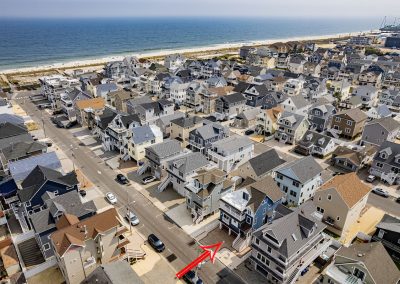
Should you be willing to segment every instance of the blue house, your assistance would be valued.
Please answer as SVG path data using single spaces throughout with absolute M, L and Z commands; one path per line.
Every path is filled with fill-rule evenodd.
M 245 181 L 241 188 L 225 195 L 221 198 L 220 205 L 220 229 L 226 229 L 229 235 L 233 234 L 237 237 L 233 242 L 232 247 L 239 252 L 243 250 L 250 245 L 251 241 L 252 232 L 258 229 L 272 218 L 277 205 L 281 203 L 284 196 L 272 177 L 268 176 L 257 182 L 251 179 L 250 184 Z
M 41 166 L 36 166 L 22 182 L 21 185 L 22 189 L 18 190 L 17 195 L 21 204 L 24 209 L 24 215 L 27 216 L 40 211 L 46 208 L 45 202 L 42 195 L 62 195 L 70 191 L 78 191 L 78 181 L 75 172 L 71 172 L 65 175 L 52 169 Z

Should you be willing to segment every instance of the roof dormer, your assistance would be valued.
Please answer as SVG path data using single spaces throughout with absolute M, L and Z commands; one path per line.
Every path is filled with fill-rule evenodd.
M 380 158 L 385 160 L 389 158 L 388 157 L 392 154 L 392 151 L 390 147 L 389 147 L 387 148 L 386 148 L 380 151 L 379 156 Z

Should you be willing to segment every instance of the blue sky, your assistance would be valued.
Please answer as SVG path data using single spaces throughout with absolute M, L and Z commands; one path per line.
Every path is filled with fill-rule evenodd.
M 384 16 L 393 17 L 400 17 L 400 0 L 272 0 L 157 0 L 0 0 L 0 17 L 36 17 L 40 18 L 47 17 L 122 17 L 165 16 L 217 16 L 234 17 L 238 16 L 251 17 L 327 17 L 367 17 L 380 19 Z

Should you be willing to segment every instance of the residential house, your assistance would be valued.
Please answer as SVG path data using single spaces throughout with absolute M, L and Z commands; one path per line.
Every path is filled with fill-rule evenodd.
M 328 94 L 333 95 L 337 95 L 339 101 L 341 101 L 345 100 L 350 97 L 352 88 L 351 83 L 346 80 L 340 80 L 336 81 L 331 81 L 327 82 L 327 88 Z
M 64 92 L 60 94 L 60 106 L 61 110 L 67 118 L 68 120 L 73 122 L 77 120 L 76 114 L 76 110 L 75 106 L 78 101 L 90 99 L 93 98 L 88 94 L 76 88 L 73 89 L 69 89 Z
M 210 215 L 218 212 L 220 200 L 223 196 L 233 191 L 233 183 L 228 178 L 226 173 L 218 169 L 212 169 L 210 170 L 198 170 L 193 178 L 186 186 L 187 193 L 186 196 L 186 206 L 192 217 L 193 223 L 197 224 Z
M 303 81 L 302 81 L 298 79 L 293 79 L 289 78 L 284 84 L 283 89 L 282 91 L 289 96 L 295 96 L 299 95 L 303 87 Z
M 135 127 L 131 129 L 131 135 L 129 139 L 128 146 L 128 153 L 130 157 L 137 162 L 142 161 L 145 157 L 145 149 L 155 144 L 161 143 L 163 140 L 163 136 L 161 131 L 158 126 L 152 125 L 141 126 Z
M 259 108 L 251 108 L 245 110 L 237 115 L 234 119 L 230 126 L 237 128 L 243 129 L 252 128 L 256 125 L 258 115 L 263 111 Z
M 309 156 L 285 164 L 275 170 L 275 180 L 286 196 L 286 203 L 297 206 L 312 198 L 314 196 L 315 192 L 322 182 L 321 176 L 322 168 L 315 160 L 313 157 Z
M 319 77 L 321 72 L 321 66 L 319 63 L 313 62 L 305 62 L 303 66 L 303 74 L 307 76 Z
M 311 129 L 316 130 L 314 131 L 322 132 L 326 130 L 331 124 L 332 116 L 337 113 L 336 112 L 336 108 L 331 104 L 326 103 L 328 104 L 323 103 L 321 104 L 317 103 L 312 106 L 311 107 L 308 112 L 308 119 L 311 125 Z
M 223 126 L 219 123 L 209 123 L 197 128 L 193 130 L 189 133 L 189 143 L 190 147 L 193 151 L 197 151 L 202 153 L 203 155 L 207 155 L 208 149 L 210 149 L 213 143 L 222 139 L 229 136 L 229 130 L 227 127 Z
M 114 107 L 119 112 L 127 113 L 128 112 L 126 103 L 130 100 L 138 96 L 139 96 L 139 94 L 134 92 L 128 91 L 124 90 L 113 91 L 108 94 L 109 104 Z
M 94 128 L 93 127 L 93 120 L 89 119 L 101 114 L 105 108 L 105 100 L 102 98 L 93 98 L 91 99 L 77 101 L 75 105 L 76 121 L 82 126 L 87 127 L 90 129 Z
M 370 145 L 361 147 L 353 146 L 354 147 L 348 146 L 349 147 L 343 146 L 338 146 L 332 154 L 331 161 L 331 165 L 343 171 L 348 172 L 356 172 L 370 164 L 377 150 L 376 146 Z
M 247 100 L 246 104 L 252 107 L 258 107 L 262 105 L 263 103 L 263 99 L 265 95 L 268 91 L 267 87 L 264 85 L 253 85 L 246 89 L 244 93 L 243 93 Z
M 10 144 L 10 146 L 0 149 L 0 174 L 8 174 L 8 169 L 9 171 L 8 164 L 14 161 L 21 160 L 47 152 L 47 146 L 43 143 L 38 142 L 34 141 L 27 142 L 18 142 Z
M 97 209 L 94 202 L 92 200 L 85 203 L 82 203 L 79 193 L 76 191 L 69 191 L 61 195 L 51 193 L 47 192 L 41 197 L 44 202 L 44 209 L 28 216 L 29 220 L 31 226 L 35 233 L 35 237 L 43 256 L 47 260 L 54 256 L 54 252 L 52 249 L 50 241 L 50 235 L 57 230 L 56 223 L 60 220 L 62 216 L 68 217 L 70 215 L 76 216 L 79 220 L 83 220 L 95 214 Z
M 62 216 L 56 224 L 58 230 L 50 235 L 51 242 L 60 269 L 64 278 L 68 284 L 76 284 L 80 283 L 99 266 L 117 260 L 127 252 L 125 247 L 129 244 L 129 240 L 123 234 L 129 230 L 122 225 L 117 210 L 113 208 L 81 221 L 74 215 Z
M 272 175 L 273 171 L 278 167 L 286 162 L 286 161 L 279 156 L 278 152 L 274 148 L 264 152 L 252 158 L 238 168 L 238 173 L 241 177 L 246 178 L 250 178 L 254 180 L 258 181 L 269 175 Z
M 4 123 L 0 123 L 0 149 L 10 146 L 12 143 L 25 142 L 29 142 L 33 141 L 33 139 L 24 125 L 17 124 L 8 122 L 2 122 Z
M 400 87 L 400 73 L 399 71 L 395 71 L 393 72 L 387 72 L 384 77 L 383 80 L 382 87 L 387 88 L 395 88 L 399 89 Z
M 189 83 L 185 83 L 181 81 L 176 80 L 170 84 L 169 93 L 169 99 L 177 105 L 181 105 L 186 102 L 187 96 L 187 90 L 189 86 Z
M 360 73 L 358 77 L 358 81 L 359 85 L 366 86 L 372 86 L 378 88 L 380 88 L 382 83 L 382 72 L 376 71 L 378 70 L 370 70 L 370 68 L 366 70 L 365 70 Z
M 296 146 L 294 150 L 296 152 L 306 156 L 311 155 L 323 158 L 331 154 L 334 150 L 336 146 L 334 140 L 330 137 L 323 134 L 308 130 L 300 141 L 298 141 Z
M 225 86 L 227 87 L 209 88 L 208 87 L 208 92 L 204 93 L 201 93 L 202 97 L 201 101 L 203 102 L 202 108 L 202 112 L 205 114 L 211 114 L 216 112 L 216 100 L 220 97 L 226 96 L 233 93 L 233 86 Z
M 315 100 L 324 96 L 327 94 L 326 82 L 324 79 L 312 78 L 313 79 L 308 79 L 304 82 L 303 87 L 301 91 L 301 95 L 307 99 L 311 100 Z
M 170 137 L 170 135 L 172 123 L 173 120 L 185 117 L 186 116 L 185 113 L 178 111 L 174 112 L 176 113 L 166 116 L 164 116 L 155 121 L 154 125 L 158 126 L 163 133 L 163 137 L 166 138 Z
M 333 116 L 330 130 L 332 129 L 335 134 L 331 133 L 336 136 L 338 135 L 343 138 L 352 140 L 356 137 L 362 133 L 363 129 L 368 117 L 362 110 L 356 108 L 354 109 L 350 109 L 339 112 Z
M 236 135 L 234 135 L 229 137 L 225 138 L 211 144 L 211 146 L 208 150 L 208 158 L 212 161 L 217 164 L 219 169 L 225 171 L 226 173 L 230 173 L 238 167 L 245 163 L 254 156 L 254 146 L 252 141 L 247 137 Z
M 276 67 L 282 69 L 286 69 L 288 66 L 289 58 L 289 54 L 287 53 L 279 53 L 277 58 Z
M 94 283 L 103 284 L 122 284 L 129 283 L 142 284 L 144 283 L 137 273 L 135 272 L 127 261 L 123 260 L 119 260 L 109 263 L 100 265 L 83 280 L 80 284 L 90 284 Z
M 400 91 L 398 90 L 384 90 L 380 93 L 379 98 L 379 103 L 382 104 L 387 105 L 391 111 L 396 112 L 400 112 Z
M 400 144 L 388 141 L 385 141 L 380 147 L 373 160 L 371 167 L 369 171 L 370 174 L 380 178 L 383 181 L 387 182 L 392 185 L 393 184 L 398 184 L 400 180 L 398 176 L 400 172 Z
M 137 114 L 140 119 L 142 124 L 149 124 L 153 123 L 160 118 L 170 115 L 174 113 L 174 103 L 169 100 L 161 99 L 155 102 L 152 101 L 135 104 L 131 106 L 127 105 L 128 113 Z
M 399 133 L 400 127 L 400 123 L 391 117 L 387 117 L 383 118 L 377 119 L 366 124 L 361 138 L 360 145 L 374 145 L 379 147 L 382 143 L 386 141 L 395 142 Z
M 246 100 L 245 96 L 240 93 L 234 93 L 232 94 L 220 97 L 215 100 L 215 109 L 216 113 L 220 115 L 223 119 L 228 119 L 233 117 L 237 115 L 246 109 Z
M 370 108 L 367 112 L 368 119 L 369 121 L 387 117 L 392 117 L 393 115 L 392 111 L 391 111 L 387 105 L 378 105 L 375 107 Z
M 257 116 L 257 118 L 255 128 L 257 132 L 258 133 L 267 136 L 273 135 L 278 127 L 277 122 L 280 118 L 283 111 L 284 110 L 280 107 L 272 107 L 274 108 L 266 109 L 262 110 Z
M 189 150 L 185 150 L 181 148 L 180 143 L 174 139 L 169 140 L 164 140 L 164 141 L 145 148 L 145 156 L 146 160 L 143 165 L 143 166 L 138 169 L 137 172 L 140 175 L 146 172 L 147 170 L 158 179 L 160 179 L 166 176 L 166 171 L 168 167 L 168 161 L 176 158 L 180 155 L 188 154 Z
M 386 251 L 383 245 L 379 242 L 373 243 L 355 243 L 347 247 L 343 246 L 336 252 L 333 263 L 329 265 L 320 279 L 319 283 L 325 284 L 354 283 L 365 283 L 369 284 L 380 283 L 394 284 L 399 282 L 400 274 L 398 269 Z
M 193 178 L 198 170 L 205 169 L 210 169 L 215 168 L 214 164 L 209 162 L 202 153 L 186 153 L 168 161 L 168 165 L 167 170 L 168 175 L 164 178 L 158 186 L 158 191 L 160 192 L 164 191 L 171 183 L 173 189 L 182 196 L 186 196 L 187 192 L 185 187 Z
M 397 217 L 392 216 L 388 214 L 385 214 L 379 224 L 376 225 L 376 230 L 372 237 L 372 242 L 380 242 L 386 249 L 389 255 L 396 261 L 398 261 L 400 257 L 400 245 L 398 241 L 400 238 L 400 231 L 399 227 L 400 221 Z
M 289 97 L 279 105 L 283 108 L 284 111 L 291 112 L 303 115 L 307 113 L 307 112 L 310 107 L 310 102 L 306 100 L 303 96 L 297 95 L 299 96 Z
M 101 97 L 105 99 L 107 101 L 109 101 L 109 95 L 118 90 L 118 85 L 117 87 L 116 83 L 110 82 L 106 82 L 108 83 L 102 83 L 98 85 L 97 85 L 93 88 L 94 90 L 94 96 L 97 97 Z
M 295 54 L 290 56 L 289 60 L 287 64 L 287 69 L 291 72 L 297 74 L 302 74 L 304 71 L 304 66 L 307 61 L 305 57 L 301 54 Z
M 275 139 L 283 143 L 288 143 L 293 145 L 302 138 L 308 129 L 310 124 L 308 120 L 305 116 L 298 114 L 286 111 L 284 111 L 281 116 L 277 123 L 278 127 L 275 133 Z
M 105 141 L 106 131 L 106 130 L 108 126 L 114 119 L 117 115 L 116 111 L 108 107 L 105 107 L 103 111 L 94 115 L 94 117 L 90 116 L 89 117 L 89 123 L 92 127 L 92 133 L 102 141 Z
M 52 109 L 60 109 L 60 96 L 66 89 L 71 88 L 79 87 L 80 83 L 78 79 L 72 78 L 68 78 L 62 75 L 50 75 L 52 76 L 47 76 L 39 78 L 39 81 L 41 85 L 41 93 L 50 101 Z
M 363 107 L 368 108 L 370 108 L 376 106 L 377 102 L 378 95 L 378 91 L 376 87 L 368 85 L 364 85 L 366 86 L 360 86 L 354 89 L 352 95 L 356 96 L 361 98 Z
M 204 119 L 198 116 L 186 116 L 179 118 L 172 120 L 171 119 L 171 124 L 169 136 L 171 139 L 175 139 L 179 141 L 181 144 L 181 148 L 186 148 L 189 144 L 189 136 L 190 132 L 204 125 Z
M 165 56 L 164 61 L 164 66 L 170 70 L 174 71 L 182 67 L 183 67 L 184 63 L 185 63 L 186 59 L 183 55 L 179 54 L 173 54 Z
M 339 236 L 345 236 L 348 232 L 351 226 L 357 223 L 357 221 L 366 205 L 370 191 L 370 187 L 363 183 L 354 172 L 349 174 L 335 176 L 320 187 L 316 192 L 313 200 L 318 212 L 320 212 L 323 216 L 322 220 L 327 226 L 328 230 Z
M 283 195 L 271 177 L 267 176 L 259 181 L 250 184 L 227 194 L 222 197 L 220 203 L 220 221 L 219 225 L 220 229 L 228 230 L 228 234 L 236 236 L 232 244 L 234 249 L 240 252 L 250 245 L 252 234 L 266 223 L 270 221 L 274 211 L 282 201 Z
M 129 153 L 126 152 L 130 132 L 133 128 L 141 126 L 141 123 L 138 115 L 132 114 L 133 115 L 123 114 L 117 114 L 108 124 L 105 130 L 102 142 L 103 149 L 107 151 L 116 151 L 125 156 Z
M 352 109 L 356 108 L 361 109 L 363 106 L 363 102 L 361 98 L 361 97 L 356 96 L 352 96 L 352 97 L 346 99 L 342 101 L 339 101 L 339 109 Z
M 281 103 L 285 101 L 288 97 L 287 95 L 281 92 L 269 91 L 264 97 L 263 102 L 262 109 L 270 109 L 275 107 L 280 106 Z
M 310 201 L 298 208 L 290 209 L 280 205 L 275 210 L 272 220 L 261 227 L 253 233 L 252 244 L 252 250 L 250 260 L 251 265 L 259 273 L 266 278 L 266 282 L 292 284 L 296 281 L 304 269 L 314 262 L 314 260 L 328 248 L 331 242 L 328 236 L 323 233 L 325 226 L 319 219 L 315 207 Z

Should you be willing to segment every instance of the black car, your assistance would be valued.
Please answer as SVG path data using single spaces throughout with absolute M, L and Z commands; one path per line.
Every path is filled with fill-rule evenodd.
M 186 282 L 192 284 L 203 284 L 202 278 L 201 280 L 192 269 L 190 271 L 186 273 L 183 277 L 185 281 Z
M 117 181 L 121 183 L 122 184 L 128 184 L 129 182 L 127 178 L 122 174 L 118 174 L 117 177 Z
M 79 190 L 79 194 L 83 197 L 85 197 L 87 193 L 86 192 L 85 190 Z
M 154 234 L 150 234 L 148 237 L 148 241 L 152 248 L 158 252 L 161 252 L 165 250 L 165 246 L 161 240 L 156 236 Z
M 255 131 L 250 129 L 245 131 L 245 135 L 251 135 L 255 133 Z

